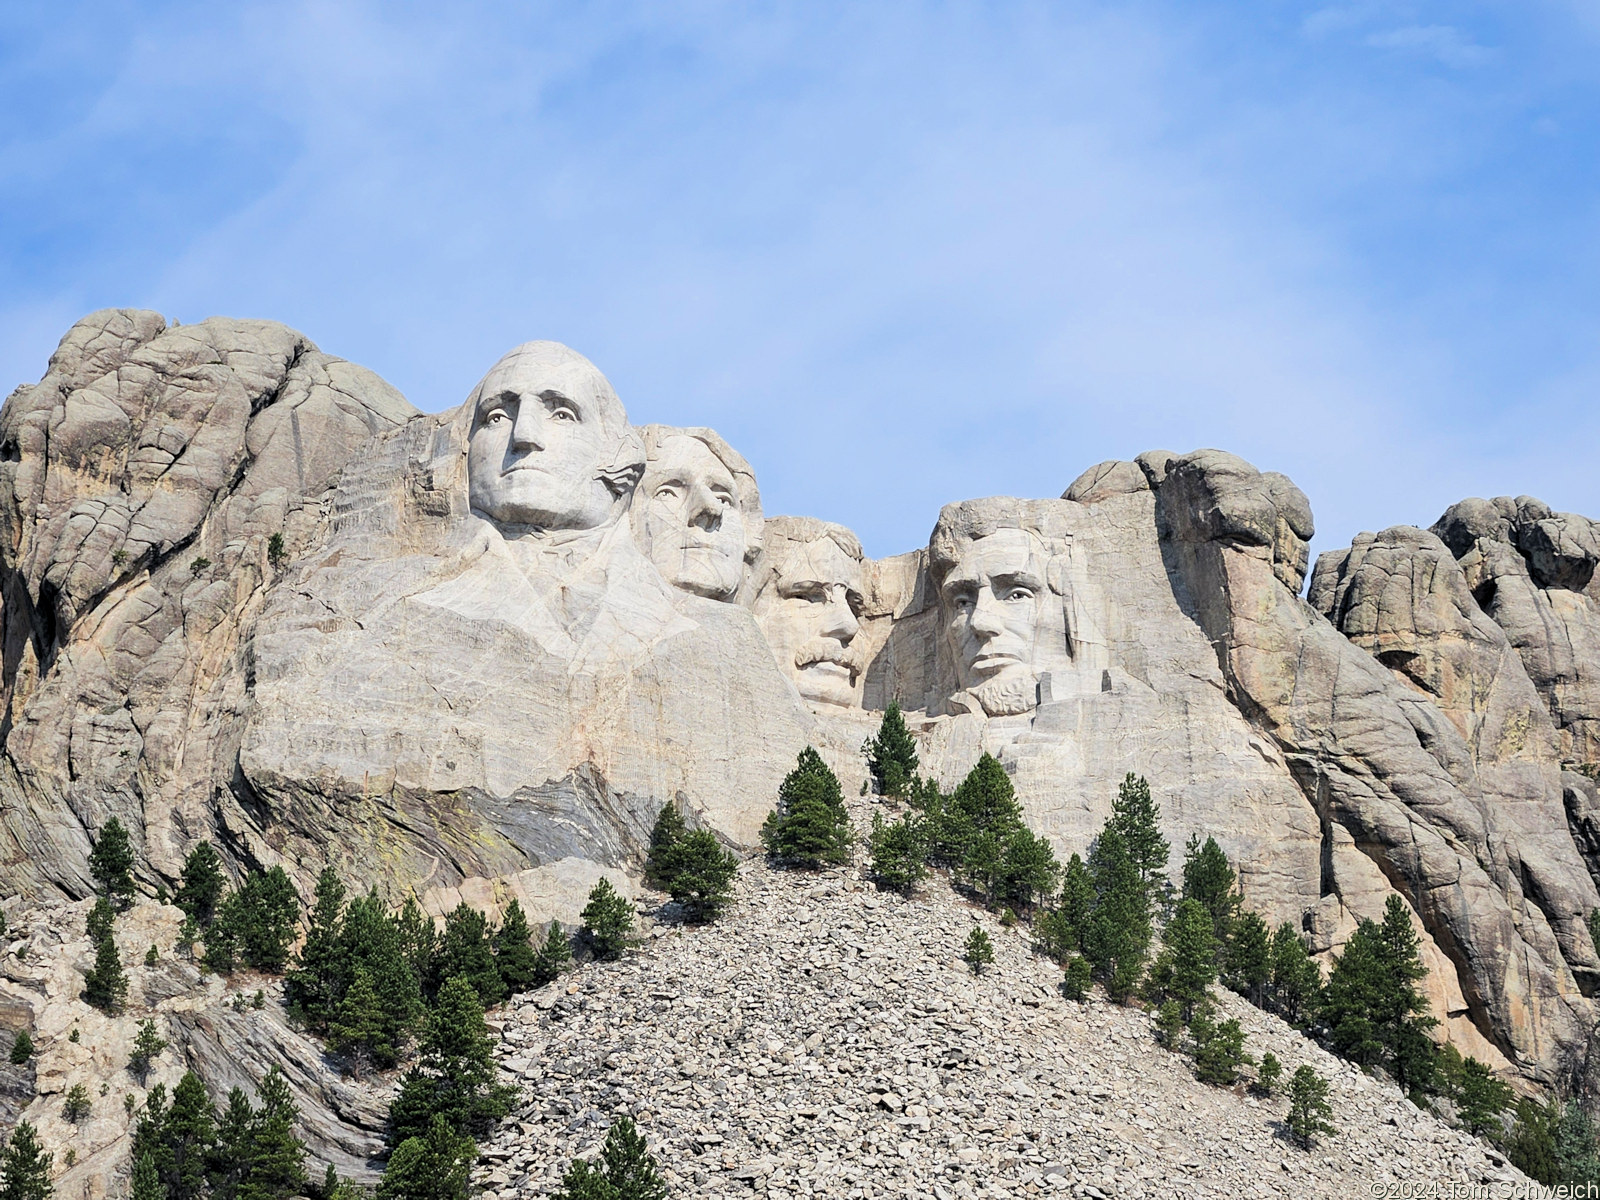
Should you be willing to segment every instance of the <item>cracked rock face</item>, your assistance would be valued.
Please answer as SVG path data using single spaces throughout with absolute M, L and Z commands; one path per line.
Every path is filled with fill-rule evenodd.
M 0 876 L 15 891 L 86 895 L 88 833 L 116 814 L 134 834 L 146 887 L 171 881 L 195 841 L 212 839 L 234 865 L 282 863 L 307 891 L 322 863 L 434 909 L 520 898 L 534 919 L 572 920 L 600 876 L 631 892 L 651 822 L 669 800 L 734 846 L 749 847 L 800 747 L 818 745 L 851 792 L 865 780 L 859 750 L 891 698 L 906 710 L 926 771 L 952 787 L 987 749 L 1011 772 L 1030 822 L 1063 855 L 1087 850 L 1126 771 L 1149 777 L 1175 849 L 1193 833 L 1215 835 L 1239 868 L 1247 902 L 1275 921 L 1294 921 L 1327 953 L 1398 893 L 1416 914 L 1442 1029 L 1479 1058 L 1552 1082 L 1584 1057 L 1600 970 L 1584 917 L 1599 905 L 1600 817 L 1593 790 L 1600 722 L 1599 536 L 1593 523 L 1524 498 L 1458 504 L 1430 531 L 1397 526 L 1322 557 L 1302 600 L 1313 521 L 1308 499 L 1286 478 L 1219 451 L 1155 452 L 1089 469 L 1058 500 L 995 497 L 945 506 L 927 547 L 874 562 L 843 526 L 761 513 L 753 468 L 710 430 L 636 429 L 596 365 L 554 342 L 516 347 L 450 413 L 421 415 L 381 380 L 274 323 L 218 320 L 172 329 L 153 313 L 108 309 L 72 328 L 38 384 L 15 391 L 0 414 L 0 595 L 3 599 Z

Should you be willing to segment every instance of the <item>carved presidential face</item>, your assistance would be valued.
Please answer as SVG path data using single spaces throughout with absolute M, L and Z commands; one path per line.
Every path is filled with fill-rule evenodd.
M 990 716 L 1023 712 L 1037 705 L 1036 673 L 1042 629 L 1056 607 L 1046 581 L 1047 561 L 1033 537 L 1021 529 L 1002 529 L 982 538 L 966 541 L 941 586 L 940 604 L 947 635 L 963 688 L 973 693 Z
M 780 664 L 806 700 L 849 707 L 855 703 L 855 682 L 863 666 L 851 646 L 859 630 L 858 615 L 863 605 L 861 561 L 847 553 L 832 538 L 824 536 L 812 541 L 792 544 L 757 603 L 757 615 Z
M 667 582 L 683 590 L 717 600 L 731 600 L 742 582 L 748 545 L 746 521 L 739 505 L 736 480 L 721 459 L 700 439 L 685 433 L 663 437 L 648 460 L 635 502 L 636 524 L 644 548 Z
M 618 495 L 603 475 L 617 452 L 618 439 L 609 407 L 619 407 L 605 380 L 586 360 L 520 348 L 500 361 L 480 385 L 468 443 L 469 499 L 474 510 L 502 524 L 553 529 L 589 529 L 605 523 L 617 506 Z

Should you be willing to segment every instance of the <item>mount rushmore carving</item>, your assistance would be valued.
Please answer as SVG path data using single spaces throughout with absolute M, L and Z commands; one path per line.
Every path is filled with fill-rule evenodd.
M 116 814 L 140 842 L 149 884 L 170 880 L 197 839 L 212 839 L 236 862 L 281 863 L 307 883 L 324 862 L 435 906 L 519 895 L 537 915 L 569 918 L 597 874 L 628 887 L 652 820 L 669 800 L 732 844 L 749 847 L 799 749 L 815 744 L 853 788 L 865 777 L 858 749 L 891 698 L 908 711 L 926 769 L 950 787 L 986 749 L 1011 772 L 1031 824 L 1062 852 L 1084 851 L 1127 770 L 1150 778 L 1172 840 L 1213 833 L 1239 866 L 1247 903 L 1332 950 L 1397 892 L 1424 930 L 1433 1004 L 1447 1031 L 1471 1052 L 1543 1079 L 1587 1058 L 1600 966 L 1585 920 L 1599 904 L 1600 529 L 1528 499 L 1462 502 L 1429 530 L 1397 526 L 1320 557 L 1305 599 L 1311 507 L 1291 481 L 1214 450 L 1093 466 L 1056 499 L 980 498 L 946 506 L 925 549 L 872 561 L 848 528 L 807 517 L 764 516 L 754 470 L 712 430 L 633 425 L 603 373 L 572 349 L 533 341 L 502 357 L 454 411 L 422 415 L 382 381 L 274 323 L 219 320 L 169 328 L 155 313 L 107 309 L 73 326 L 38 384 L 15 391 L 0 414 L 0 589 L 3 600 L 3 873 L 10 888 L 84 895 L 89 832 Z

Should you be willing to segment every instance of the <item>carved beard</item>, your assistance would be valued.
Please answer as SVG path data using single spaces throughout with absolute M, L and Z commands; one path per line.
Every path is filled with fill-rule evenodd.
M 1037 677 L 1031 670 L 1013 670 L 1003 672 L 998 676 L 970 688 L 969 692 L 978 702 L 989 717 L 1017 715 L 1030 711 L 1037 706 Z

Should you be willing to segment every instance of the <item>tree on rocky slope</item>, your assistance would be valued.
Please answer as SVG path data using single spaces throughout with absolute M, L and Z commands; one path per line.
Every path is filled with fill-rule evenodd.
M 493 938 L 495 964 L 507 994 L 521 993 L 532 986 L 536 971 L 536 952 L 532 944 L 532 930 L 519 901 L 512 899 Z
M 410 1137 L 426 1137 L 434 1116 L 443 1116 L 457 1133 L 479 1134 L 508 1111 L 516 1089 L 498 1083 L 496 1065 L 480 999 L 466 978 L 455 977 L 444 984 L 430 1017 L 418 1067 L 407 1074 L 390 1111 L 390 1141 L 397 1146 Z
M 668 857 L 673 849 L 686 832 L 686 825 L 677 804 L 669 801 L 662 806 L 652 829 L 644 874 L 646 881 L 655 887 L 666 890 L 670 871 Z
M 1302 936 L 1286 921 L 1274 933 L 1271 945 L 1271 972 L 1267 1007 L 1298 1028 L 1305 1028 L 1321 1010 L 1324 987 L 1320 968 L 1310 957 Z
M 444 1116 L 433 1116 L 423 1133 L 408 1137 L 395 1148 L 376 1190 L 376 1200 L 465 1200 L 469 1193 L 471 1170 L 477 1158 L 477 1147 L 472 1138 L 457 1131 Z
M 93 967 L 86 974 L 82 997 L 85 1002 L 109 1014 L 120 1012 L 127 995 L 128 982 L 114 938 L 108 935 L 98 943 Z
M 1091 851 L 1088 867 L 1096 898 L 1083 935 L 1083 952 L 1112 999 L 1121 1002 L 1139 985 L 1153 932 L 1150 897 L 1137 864 L 1117 828 L 1107 824 Z
M 43 1149 L 34 1126 L 26 1121 L 19 1121 L 10 1136 L 0 1157 L 0 1200 L 48 1200 L 54 1190 L 51 1178 L 53 1155 Z
M 542 987 L 554 981 L 571 964 L 572 957 L 570 941 L 558 920 L 552 920 L 547 935 L 536 956 L 532 984 L 536 987 Z
M 130 839 L 126 829 L 117 817 L 112 817 L 101 829 L 93 844 L 89 860 L 90 871 L 98 886 L 101 894 L 119 907 L 125 906 L 135 892 L 131 871 L 135 861 Z
M 1438 1022 L 1427 1014 L 1428 1004 L 1418 985 L 1427 972 L 1420 955 L 1420 942 L 1412 925 L 1408 909 L 1400 897 L 1392 895 L 1387 899 L 1382 924 L 1363 919 L 1335 960 L 1326 988 L 1323 1011 L 1334 1047 L 1340 1053 L 1363 1065 L 1383 1065 L 1407 1091 L 1430 1088 L 1437 1074 L 1436 1052 L 1425 1032 Z
M 226 891 L 227 879 L 223 871 L 220 857 L 210 842 L 200 842 L 186 857 L 181 874 L 181 884 L 172 901 L 190 916 L 203 928 L 210 924 Z
M 764 821 L 760 834 L 768 855 L 779 864 L 815 869 L 848 861 L 853 836 L 839 781 L 814 748 L 808 746 L 799 754 L 796 765 L 780 784 L 777 805 Z
M 666 1200 L 670 1193 L 655 1161 L 631 1119 L 625 1115 L 618 1118 L 609 1131 L 598 1162 L 575 1160 L 565 1174 L 553 1200 Z
M 715 919 L 732 899 L 732 883 L 737 874 L 738 858 L 724 850 L 710 831 L 701 829 L 686 833 L 667 853 L 663 869 L 666 890 L 680 904 L 687 920 L 700 924 Z
M 1302 1065 L 1296 1071 L 1290 1082 L 1290 1105 L 1286 1123 L 1293 1138 L 1304 1148 L 1310 1148 L 1320 1135 L 1331 1135 L 1337 1132 L 1331 1123 L 1332 1109 L 1328 1102 L 1329 1084 L 1310 1065 Z
M 923 820 L 913 812 L 891 823 L 885 822 L 881 813 L 874 811 L 872 828 L 868 844 L 871 876 L 879 887 L 909 895 L 927 875 L 926 859 L 927 847 Z
M 435 995 L 447 980 L 464 977 L 473 987 L 484 1006 L 492 1007 L 504 1000 L 507 993 L 493 954 L 495 930 L 487 915 L 461 902 L 446 917 L 429 973 L 428 994 Z
M 148 1019 L 140 1023 L 131 1051 L 128 1069 L 139 1081 L 142 1087 L 153 1061 L 169 1043 L 158 1033 L 153 1019 Z
M 900 798 L 907 795 L 918 769 L 918 757 L 914 739 L 907 728 L 898 701 L 890 701 L 885 711 L 877 734 L 864 743 L 862 749 L 878 792 L 883 795 Z
M 634 926 L 632 907 L 624 896 L 619 894 L 607 879 L 602 877 L 591 890 L 581 914 L 580 936 L 587 941 L 595 956 L 603 961 L 618 959 L 631 940 Z
M 1129 857 L 1147 890 L 1155 889 L 1169 859 L 1170 847 L 1160 831 L 1160 809 L 1154 800 L 1147 779 L 1130 772 L 1119 786 L 1107 827 L 1120 835 Z
M 1230 943 L 1243 900 L 1236 889 L 1237 876 L 1226 856 L 1214 838 L 1208 836 L 1202 845 L 1197 836 L 1192 834 L 1187 844 L 1182 871 L 1182 899 L 1199 901 L 1212 919 L 1214 940 L 1219 950 Z
M 320 873 L 315 888 L 313 905 L 305 937 L 295 960 L 295 967 L 285 979 L 285 994 L 290 1010 L 315 1031 L 325 1032 L 347 980 L 348 968 L 341 937 L 347 891 L 337 872 L 329 865 Z

